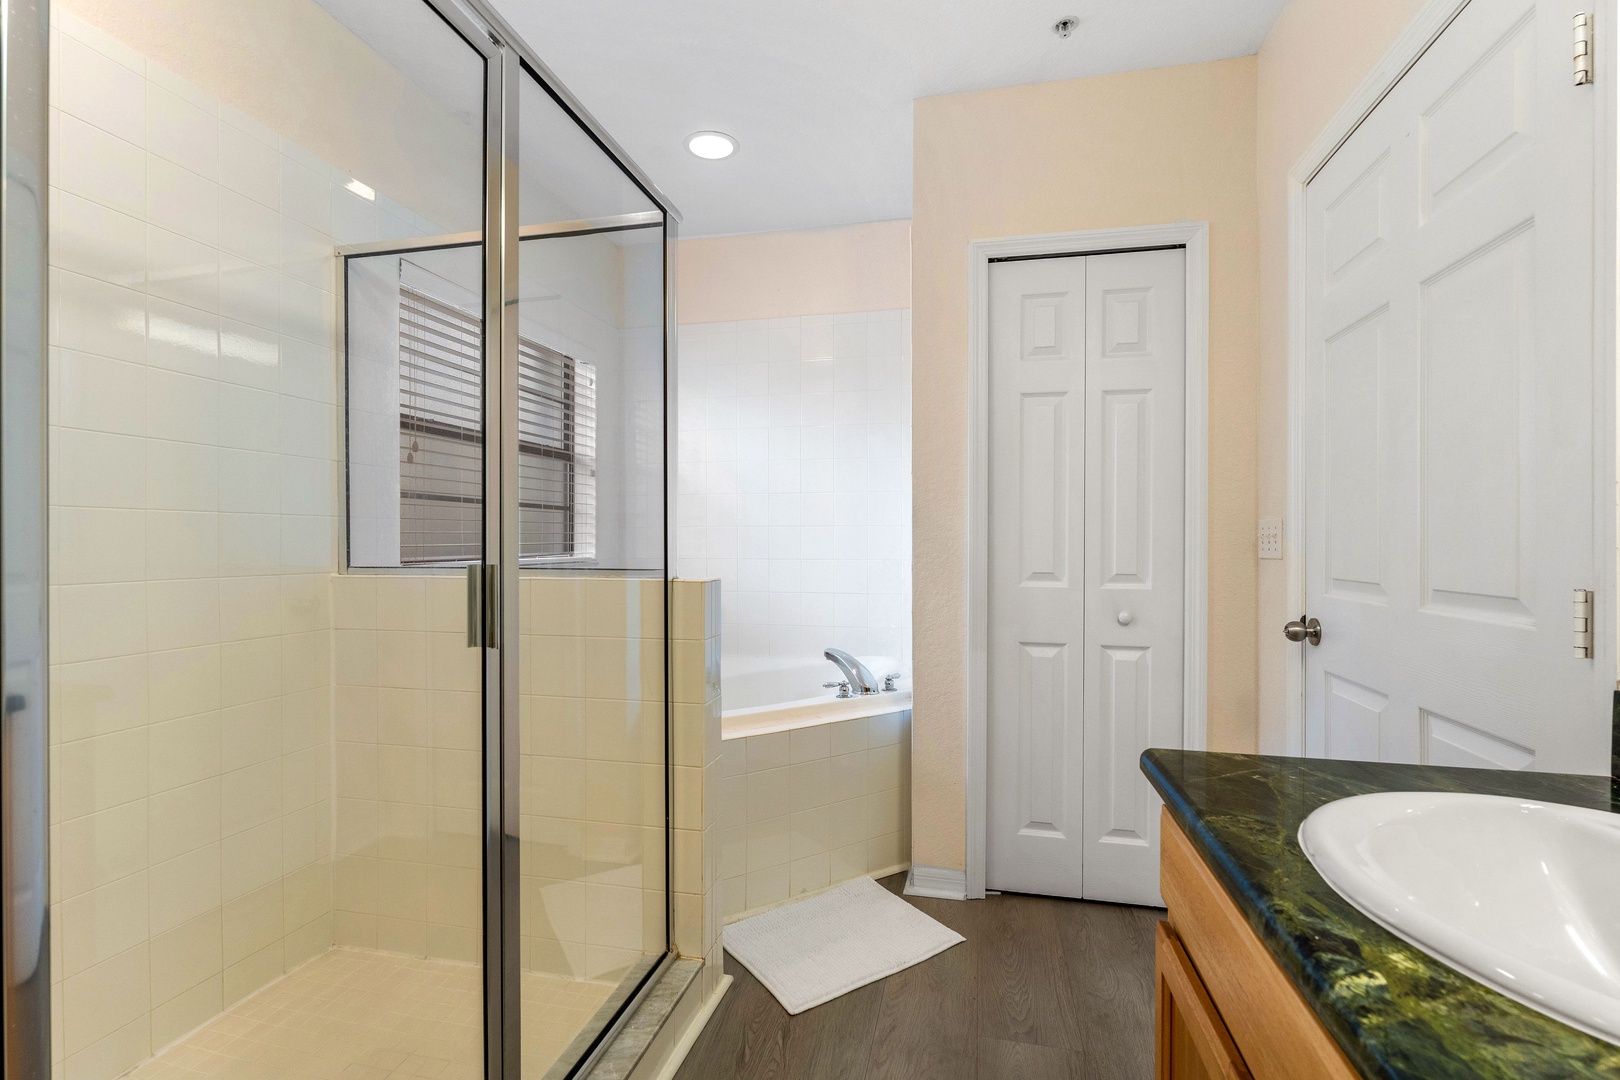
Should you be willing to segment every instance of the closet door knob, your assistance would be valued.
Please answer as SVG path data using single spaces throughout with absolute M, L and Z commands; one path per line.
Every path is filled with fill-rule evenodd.
M 1134 617 L 1129 611 L 1121 611 L 1116 618 L 1120 626 L 1128 626 L 1134 621 Z
M 1292 642 L 1308 641 L 1312 646 L 1319 646 L 1322 638 L 1322 630 L 1319 619 L 1302 617 L 1298 620 L 1290 621 L 1284 628 L 1285 637 Z

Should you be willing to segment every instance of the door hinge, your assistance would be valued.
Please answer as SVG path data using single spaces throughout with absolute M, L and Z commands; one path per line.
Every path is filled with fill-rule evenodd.
M 1594 80 L 1594 44 L 1595 40 L 1593 14 L 1587 11 L 1574 16 L 1574 45 L 1573 60 L 1574 82 L 1576 86 L 1591 84 Z
M 1574 656 L 1579 659 L 1591 659 L 1594 654 L 1594 629 L 1595 607 L 1593 590 L 1575 589 L 1573 594 L 1574 606 L 1573 632 L 1574 636 Z

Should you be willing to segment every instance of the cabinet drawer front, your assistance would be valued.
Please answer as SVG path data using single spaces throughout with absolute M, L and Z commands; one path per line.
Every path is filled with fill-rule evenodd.
M 1169 912 L 1169 921 L 1255 1080 L 1360 1080 L 1359 1074 L 1323 1027 L 1168 812 L 1163 811 L 1161 887 Z
M 1156 938 L 1156 1073 L 1158 1080 L 1253 1080 L 1227 1028 L 1174 931 L 1167 922 L 1158 923 Z

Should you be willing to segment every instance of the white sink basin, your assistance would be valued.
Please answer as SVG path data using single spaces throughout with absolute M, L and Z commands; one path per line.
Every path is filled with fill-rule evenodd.
M 1298 840 L 1323 879 L 1357 909 L 1412 945 L 1511 998 L 1606 1041 L 1620 1045 L 1620 815 L 1528 800 L 1471 794 L 1390 792 L 1351 797 L 1321 806 L 1302 823 Z

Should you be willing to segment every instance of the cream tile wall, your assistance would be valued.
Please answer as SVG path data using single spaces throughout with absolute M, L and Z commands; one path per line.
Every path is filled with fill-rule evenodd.
M 52 827 L 56 1072 L 76 1080 L 112 1077 L 332 943 L 332 630 L 329 577 L 336 568 L 339 468 L 333 243 L 428 232 L 424 222 L 382 195 L 368 202 L 344 190 L 345 174 L 53 5 L 51 113 L 51 243 Z
M 520 802 L 522 942 L 525 969 L 576 978 L 613 979 L 638 960 L 666 949 L 665 868 L 664 583 L 662 579 L 524 574 L 520 587 L 522 641 Z M 695 788 L 683 771 L 677 768 L 673 792 L 676 814 L 695 796 Z
M 673 942 L 681 955 L 704 959 L 702 1001 L 713 992 L 723 971 L 722 925 L 746 913 L 860 876 L 899 872 L 909 867 L 909 711 L 772 735 L 722 740 L 719 678 L 721 582 L 680 580 L 672 582 L 671 639 L 673 702 L 671 713 L 672 772 L 678 786 L 697 783 L 697 793 L 676 798 L 672 837 Z
M 336 816 L 335 937 L 337 944 L 470 962 L 478 962 L 481 948 L 481 651 L 466 647 L 466 587 L 462 576 L 348 574 L 333 576 Z
M 910 711 L 905 711 L 774 734 L 725 740 L 717 768 L 718 866 L 721 917 L 726 919 L 856 877 L 897 872 L 909 866 Z
M 705 1001 L 723 973 L 719 879 L 719 776 L 722 752 L 719 679 L 721 583 L 715 580 L 677 580 L 671 583 L 671 648 L 674 678 L 671 717 L 672 766 L 687 784 L 698 783 L 697 806 L 690 797 L 679 804 L 672 831 L 673 942 L 683 956 L 705 960 L 701 990 Z
M 334 244 L 436 233 L 436 226 L 380 193 L 371 201 L 345 190 L 349 176 L 58 8 L 53 9 L 51 330 L 53 991 L 56 1076 L 78 1080 L 113 1078 L 334 942 L 471 962 L 479 942 L 480 697 L 477 652 L 464 647 L 464 585 L 460 576 L 338 574 L 341 476 Z M 522 719 L 525 960 L 531 970 L 604 980 L 664 945 L 664 609 L 662 581 L 526 577 Z M 702 765 L 676 768 L 677 820 L 700 820 Z
M 662 580 L 571 575 L 526 575 L 521 579 L 520 778 L 524 960 L 527 969 L 577 978 L 609 979 L 664 944 L 664 612 Z M 478 957 L 481 775 L 479 652 L 465 646 L 465 584 L 459 575 L 353 574 L 334 578 L 337 810 L 336 910 L 338 943 L 468 961 Z M 676 798 L 696 794 L 696 779 L 677 769 Z
M 725 584 L 724 649 L 727 656 L 817 657 L 828 646 L 910 662 L 910 312 L 898 311 L 687 325 L 680 327 L 679 393 L 680 433 L 676 525 L 676 570 L 681 577 L 721 579 Z
M 529 575 L 521 578 L 520 772 L 523 962 L 527 970 L 577 979 L 614 981 L 633 963 L 665 949 L 664 608 L 662 579 Z M 480 929 L 480 652 L 465 646 L 465 583 L 459 575 L 352 574 L 333 577 L 336 769 L 336 943 L 476 963 Z M 674 793 L 677 819 L 685 822 L 700 811 L 701 769 L 676 767 Z

